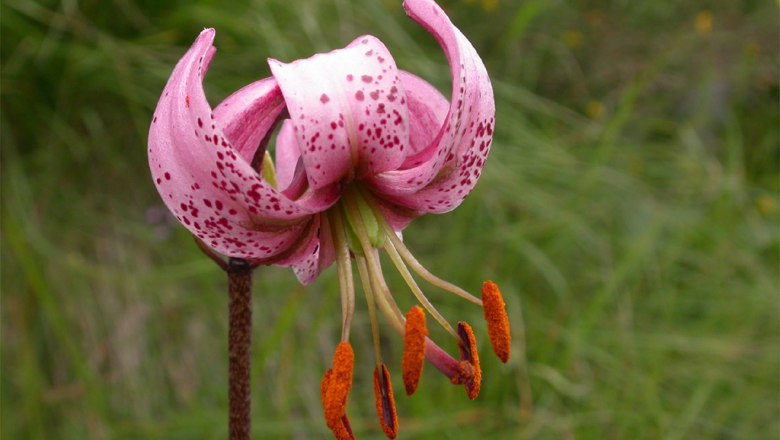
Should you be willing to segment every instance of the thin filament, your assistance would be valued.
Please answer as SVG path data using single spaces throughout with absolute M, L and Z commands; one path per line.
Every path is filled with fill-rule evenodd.
M 364 252 L 364 256 L 366 265 L 366 274 L 371 286 L 372 291 L 375 293 L 374 297 L 380 310 L 398 333 L 403 334 L 405 321 L 403 315 L 393 299 L 383 278 L 376 249 L 371 245 L 361 216 L 358 208 L 354 205 L 353 201 L 347 198 L 345 201 L 345 206 L 354 223 L 355 233 Z M 358 261 L 358 268 L 360 272 L 360 259 L 356 258 Z
M 389 226 L 385 224 L 386 229 L 389 229 L 387 236 L 395 247 L 398 252 L 415 273 L 432 285 L 451 293 L 477 305 L 482 306 L 482 301 L 463 289 L 434 275 L 423 266 L 416 259 L 404 244 L 395 234 Z
M 434 275 L 429 271 L 420 263 L 416 259 L 397 236 L 395 232 L 387 222 L 372 198 L 363 191 L 361 194 L 371 207 L 377 219 L 385 230 L 385 234 L 395 247 L 397 251 L 414 272 L 430 284 L 441 289 L 451 293 L 477 305 L 482 306 L 482 301 L 465 290 Z
M 410 289 L 418 300 L 423 306 L 443 328 L 457 339 L 458 336 L 452 327 L 440 313 L 435 308 L 425 296 L 417 284 L 395 248 L 391 242 L 386 242 L 385 249 L 398 270 Z
M 358 269 L 358 272 L 362 271 L 367 276 L 374 294 L 374 298 L 379 309 L 395 331 L 400 334 L 404 334 L 404 325 L 406 321 L 403 315 L 390 294 L 389 290 L 381 277 L 377 280 L 372 274 L 373 273 L 369 268 L 369 261 L 367 257 L 356 257 Z
M 366 298 L 371 326 L 372 336 L 372 340 L 374 347 L 375 360 L 377 365 L 381 365 L 382 364 L 377 316 L 376 315 L 375 295 L 373 289 L 365 257 L 360 256 L 356 256 L 356 260 L 358 271 Z
M 336 252 L 336 258 L 339 281 L 340 293 L 342 309 L 342 326 L 341 341 L 343 342 L 348 340 L 355 307 L 354 290 L 354 284 L 351 267 L 348 245 L 345 235 L 343 220 L 338 210 L 331 210 L 330 215 L 330 221 L 331 229 Z

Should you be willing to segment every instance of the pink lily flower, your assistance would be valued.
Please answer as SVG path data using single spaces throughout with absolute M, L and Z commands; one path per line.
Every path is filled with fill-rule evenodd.
M 494 348 L 504 362 L 509 356 L 509 331 L 503 301 L 493 283 L 486 283 L 481 300 L 428 272 L 409 252 L 398 235 L 416 216 L 449 212 L 458 206 L 475 186 L 489 153 L 495 120 L 494 96 L 485 67 L 470 43 L 433 0 L 405 0 L 405 12 L 434 36 L 446 54 L 453 76 L 450 102 L 432 86 L 413 74 L 398 69 L 386 47 L 376 37 L 361 36 L 344 48 L 290 63 L 269 59 L 272 76 L 242 87 L 212 110 L 201 85 L 215 52 L 213 28 L 204 30 L 174 69 L 157 106 L 150 129 L 148 145 L 150 170 L 162 199 L 178 220 L 207 246 L 221 254 L 260 264 L 290 266 L 302 284 L 312 283 L 324 269 L 336 262 L 340 281 L 343 317 L 341 341 L 332 368 L 324 377 L 322 390 L 326 421 L 338 438 L 352 438 L 344 407 L 351 383 L 352 357 L 348 337 L 355 302 L 351 260 L 355 260 L 366 297 L 375 338 L 377 366 L 374 376 L 379 418 L 387 435 L 394 438 L 397 426 L 389 375 L 378 351 L 376 310 L 380 311 L 397 331 L 405 335 L 404 380 L 409 395 L 416 389 L 424 357 L 457 384 L 465 384 L 470 398 L 477 396 L 481 374 L 473 334 L 468 324 L 460 323 L 455 330 L 428 301 L 412 277 L 409 268 L 430 283 L 484 307 Z M 400 312 L 383 279 L 378 250 L 384 249 L 428 313 L 457 339 L 461 360 L 455 360 L 427 338 L 424 312 L 414 307 L 406 317 Z M 265 148 L 279 123 L 274 162 Z

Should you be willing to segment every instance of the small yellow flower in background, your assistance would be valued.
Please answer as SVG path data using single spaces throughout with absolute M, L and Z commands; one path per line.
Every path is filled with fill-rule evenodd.
M 498 7 L 500 0 L 482 0 L 482 7 L 485 11 L 489 12 L 494 11 Z
M 777 210 L 777 201 L 774 197 L 767 195 L 762 195 L 755 202 L 757 210 L 764 215 L 769 215 L 775 213 Z
M 694 26 L 697 32 L 701 35 L 707 35 L 712 32 L 713 21 L 713 17 L 711 11 L 702 11 L 697 14 L 694 21 Z
M 592 27 L 597 28 L 601 27 L 605 21 L 605 15 L 603 11 L 599 10 L 589 10 L 586 15 L 586 20 L 588 24 Z
M 604 114 L 605 109 L 603 103 L 596 100 L 592 100 L 587 103 L 586 109 L 586 113 L 588 117 L 594 120 L 598 120 L 602 118 Z
M 743 47 L 743 51 L 746 56 L 752 59 L 757 58 L 761 53 L 761 46 L 758 42 L 754 41 L 750 41 Z
M 561 38 L 564 44 L 571 49 L 575 49 L 581 46 L 583 38 L 583 36 L 581 32 L 575 30 L 573 31 L 568 31 L 563 34 Z
M 484 11 L 488 12 L 492 12 L 499 6 L 500 0 L 481 0 L 481 7 Z M 477 3 L 477 0 L 464 0 L 465 4 L 472 5 Z

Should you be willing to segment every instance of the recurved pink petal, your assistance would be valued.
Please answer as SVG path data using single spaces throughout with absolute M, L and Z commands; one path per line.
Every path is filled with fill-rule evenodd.
M 400 79 L 406 91 L 407 99 L 407 105 L 410 116 L 410 140 L 411 152 L 400 169 L 413 168 L 427 161 L 430 156 L 436 152 L 437 145 L 434 141 L 447 116 L 449 109 L 449 103 L 439 91 L 426 81 L 408 72 L 400 71 Z
M 373 37 L 365 36 L 357 39 L 345 48 L 287 64 L 269 59 L 269 64 L 284 96 L 304 163 L 309 187 L 316 190 L 341 181 L 354 179 L 398 168 L 404 161 L 409 146 L 408 117 L 404 92 L 394 60 L 381 42 Z
M 375 187 L 381 193 L 391 195 L 405 195 L 419 190 L 422 185 L 428 183 L 428 177 L 437 165 L 435 155 L 441 151 L 439 139 L 441 129 L 449 112 L 450 105 L 440 92 L 424 80 L 408 72 L 400 71 L 399 76 L 406 92 L 406 98 L 410 119 L 410 153 L 406 158 L 399 170 L 368 177 L 369 184 Z
M 384 193 L 389 200 L 422 213 L 443 213 L 453 209 L 459 205 L 476 184 L 489 151 L 495 120 L 495 107 L 492 87 L 484 65 L 471 44 L 432 0 L 406 0 L 404 6 L 408 15 L 431 33 L 441 45 L 447 57 L 452 73 L 452 96 L 448 113 L 436 137 L 432 142 L 430 156 L 418 166 L 384 173 L 371 180 L 377 192 Z
M 275 161 L 277 188 L 283 191 L 289 187 L 293 180 L 301 155 L 296 138 L 294 134 L 292 122 L 289 120 L 285 120 L 277 136 L 275 147 Z
M 381 212 L 381 214 L 384 219 L 394 231 L 399 232 L 403 231 L 409 224 L 413 220 L 420 216 L 415 211 L 387 202 L 386 200 L 378 199 L 377 202 L 377 206 Z
M 269 125 L 267 121 L 275 118 L 280 110 L 277 105 L 266 111 L 247 111 L 263 119 L 243 128 L 234 122 L 238 116 L 228 117 L 218 122 L 207 101 L 202 86 L 202 81 L 215 50 L 212 45 L 215 31 L 207 29 L 200 34 L 193 45 L 176 66 L 164 90 L 155 112 L 149 134 L 149 162 L 152 175 L 163 201 L 183 225 L 216 251 L 228 256 L 257 259 L 268 259 L 287 251 L 306 229 L 314 212 L 288 199 L 264 182 L 246 160 L 239 155 L 226 133 L 237 139 L 250 139 L 244 133 Z M 273 102 L 274 88 L 265 83 L 246 96 L 253 95 L 260 102 Z M 243 106 L 248 109 L 268 108 L 260 104 Z M 232 102 L 244 102 L 243 97 Z M 237 116 L 245 112 L 233 112 Z
M 216 125 L 220 127 L 229 143 L 246 162 L 250 163 L 257 154 L 262 155 L 266 146 L 260 144 L 271 131 L 285 105 L 281 92 L 274 78 L 267 78 L 248 85 L 236 91 L 218 105 L 214 110 Z M 257 151 L 259 145 L 263 146 L 263 151 Z
M 330 266 L 335 260 L 335 252 L 330 231 L 330 227 L 326 216 L 320 214 L 320 226 L 312 242 L 307 248 L 307 253 L 297 260 L 297 261 L 292 267 L 295 274 L 301 284 L 307 285 L 313 282 L 323 270 Z

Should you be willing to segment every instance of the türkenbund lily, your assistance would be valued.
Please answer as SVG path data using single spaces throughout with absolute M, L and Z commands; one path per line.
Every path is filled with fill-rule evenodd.
M 449 102 L 434 87 L 416 76 L 398 69 L 386 47 L 373 36 L 361 36 L 344 48 L 290 63 L 269 60 L 272 76 L 245 86 L 211 109 L 201 84 L 215 52 L 213 28 L 204 30 L 176 66 L 158 104 L 149 133 L 149 164 L 161 198 L 179 221 L 207 246 L 221 254 L 259 264 L 291 266 L 301 283 L 308 284 L 335 261 L 338 271 L 343 314 L 341 338 L 331 368 L 324 376 L 321 389 L 326 422 L 338 438 L 353 437 L 344 409 L 352 380 L 353 354 L 348 341 L 354 306 L 354 287 L 351 262 L 354 258 L 366 299 L 374 337 L 376 364 L 374 379 L 380 423 L 389 437 L 396 436 L 397 424 L 389 373 L 380 356 L 376 309 L 404 336 L 403 379 L 408 395 L 416 390 L 424 358 L 456 384 L 464 384 L 471 399 L 479 393 L 481 374 L 474 335 L 466 322 L 453 327 L 425 297 L 410 272 L 416 272 L 423 280 L 483 307 L 491 342 L 503 362 L 509 358 L 509 328 L 502 298 L 495 284 L 486 281 L 481 300 L 428 272 L 405 247 L 398 234 L 418 215 L 449 212 L 459 205 L 476 184 L 489 153 L 495 121 L 494 97 L 487 72 L 475 49 L 432 0 L 408 0 L 403 4 L 408 15 L 432 34 L 443 48 L 452 72 L 452 93 Z M 456 339 L 460 357 L 457 361 L 428 339 L 423 309 L 414 306 L 405 317 L 398 308 L 383 278 L 379 250 L 384 249 L 425 310 Z M 273 162 L 266 147 L 279 122 Z

